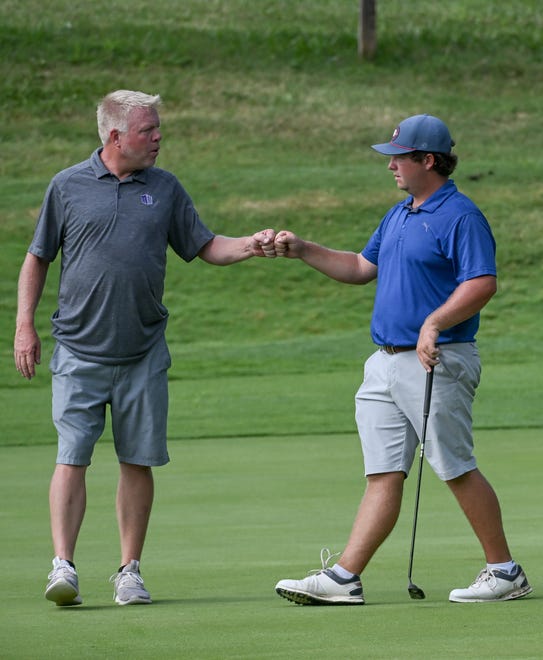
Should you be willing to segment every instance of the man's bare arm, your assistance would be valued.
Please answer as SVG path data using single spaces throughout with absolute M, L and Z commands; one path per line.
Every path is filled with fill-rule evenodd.
M 35 365 L 41 362 L 41 343 L 35 328 L 35 313 L 41 297 L 45 283 L 49 266 L 48 262 L 28 252 L 20 272 L 18 286 L 18 305 L 14 343 L 14 356 L 16 368 L 24 378 L 30 379 L 35 376 Z

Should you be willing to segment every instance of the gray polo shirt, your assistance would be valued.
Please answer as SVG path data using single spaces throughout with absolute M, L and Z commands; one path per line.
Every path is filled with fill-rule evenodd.
M 168 244 L 185 261 L 191 261 L 214 235 L 201 221 L 191 199 L 174 175 L 155 167 L 142 170 L 121 181 L 107 170 L 99 155 L 102 149 L 97 149 L 89 159 L 57 174 L 48 187 L 29 252 L 49 262 L 53 261 L 61 249 L 61 268 L 57 311 L 52 316 L 53 336 L 81 359 L 107 364 L 123 364 L 140 359 L 164 335 L 169 310 L 162 304 L 166 266 L 166 255 Z

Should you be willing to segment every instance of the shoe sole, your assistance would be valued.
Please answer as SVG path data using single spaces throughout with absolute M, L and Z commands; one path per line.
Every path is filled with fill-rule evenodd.
M 499 602 L 511 600 L 515 600 L 526 596 L 532 592 L 532 586 L 528 586 L 511 592 L 507 594 L 500 598 L 486 599 L 482 599 L 468 598 L 464 599 L 456 597 L 450 598 L 449 599 L 450 602 L 462 603 L 477 602 Z
M 278 595 L 294 603 L 302 605 L 321 605 L 334 606 L 363 605 L 365 604 L 364 600 L 358 597 L 347 598 L 339 596 L 337 597 L 321 598 L 305 592 L 301 592 L 278 588 L 276 591 Z
M 59 606 L 72 606 L 81 604 L 82 600 L 75 587 L 68 582 L 63 580 L 57 582 L 47 589 L 45 593 L 45 598 L 55 603 Z
M 130 605 L 136 605 L 140 604 L 142 605 L 149 604 L 153 603 L 151 599 L 135 598 L 129 600 L 123 601 L 117 598 L 116 596 L 115 601 L 116 603 L 121 606 Z

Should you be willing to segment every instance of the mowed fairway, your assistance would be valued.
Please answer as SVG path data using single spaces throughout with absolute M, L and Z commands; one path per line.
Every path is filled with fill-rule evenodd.
M 364 607 L 299 607 L 279 598 L 273 589 L 281 577 L 302 577 L 309 569 L 318 567 L 320 547 L 343 548 L 362 485 L 358 441 L 353 434 L 199 439 L 171 442 L 172 464 L 156 471 L 156 507 L 143 560 L 143 573 L 155 603 L 150 606 L 120 608 L 113 603 L 109 575 L 115 571 L 118 552 L 113 506 L 116 471 L 109 441 L 100 444 L 87 480 L 90 503 L 77 557 L 84 604 L 77 608 L 57 608 L 43 598 L 50 547 L 48 535 L 47 487 L 54 446 L 0 448 L 0 494 L 3 504 L 1 546 L 3 570 L 0 628 L 3 658 L 351 658 L 541 658 L 542 582 L 541 578 L 540 467 L 543 453 L 539 430 L 478 431 L 479 459 L 502 496 L 504 518 L 514 552 L 530 577 L 535 593 L 522 601 L 483 605 L 460 605 L 447 602 L 449 589 L 466 584 L 482 566 L 481 552 L 450 494 L 426 467 L 415 556 L 414 581 L 426 591 L 426 601 L 411 601 L 407 591 L 407 569 L 415 478 L 410 478 L 401 519 L 363 579 L 367 603 Z

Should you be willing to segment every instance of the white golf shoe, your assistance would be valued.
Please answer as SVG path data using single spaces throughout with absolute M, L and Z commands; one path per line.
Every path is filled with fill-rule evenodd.
M 359 576 L 344 580 L 328 567 L 328 562 L 335 555 L 331 555 L 328 549 L 324 548 L 321 552 L 321 558 L 322 568 L 316 571 L 312 571 L 306 578 L 299 580 L 284 579 L 278 582 L 275 589 L 279 596 L 301 605 L 364 605 L 362 585 Z
M 53 560 L 53 569 L 48 576 L 49 581 L 46 588 L 45 595 L 46 599 L 54 602 L 59 606 L 72 606 L 82 604 L 82 599 L 79 593 L 78 578 L 75 568 L 67 561 L 56 557 Z
M 139 571 L 139 561 L 133 559 L 117 573 L 111 576 L 110 581 L 114 583 L 114 600 L 119 605 L 149 604 L 152 602 L 149 592 L 145 589 L 143 580 Z
M 525 596 L 532 592 L 532 588 L 528 582 L 525 574 L 521 567 L 517 564 L 516 571 L 512 574 L 508 574 L 495 569 L 492 570 L 487 568 L 483 569 L 472 584 L 467 589 L 454 589 L 450 594 L 448 599 L 452 602 L 486 602 L 503 601 L 517 599 Z

